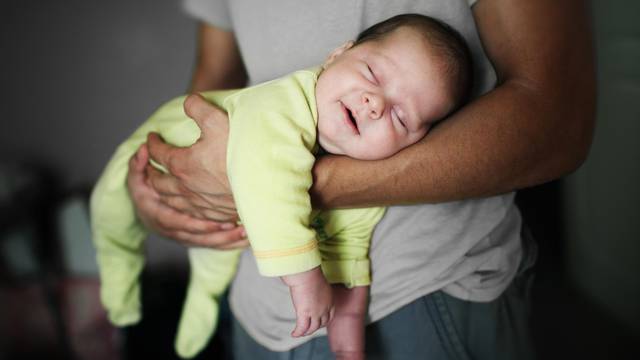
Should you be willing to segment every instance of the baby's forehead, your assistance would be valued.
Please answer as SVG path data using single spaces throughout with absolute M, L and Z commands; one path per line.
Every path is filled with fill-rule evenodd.
M 403 31 L 403 29 L 398 29 L 393 32 L 385 35 L 378 39 L 371 41 L 370 49 L 374 51 L 369 54 L 382 58 L 383 60 L 397 62 L 407 57 L 407 54 L 413 54 L 412 61 L 407 63 L 413 68 L 419 68 L 425 66 L 426 62 L 433 64 L 436 63 L 441 64 L 444 60 L 444 50 L 432 43 L 426 35 L 417 30 L 407 31 Z
M 410 82 L 414 82 L 423 78 L 424 75 L 428 75 L 429 80 L 439 82 L 447 80 L 449 72 L 446 68 L 446 62 L 441 50 L 426 41 L 423 36 L 400 36 L 403 34 L 398 34 L 398 36 L 390 37 L 386 40 L 373 45 L 368 55 L 370 59 L 383 66 L 382 70 L 389 70 L 387 76 L 392 76 Z M 410 76 L 401 76 L 408 74 Z
M 384 43 L 393 43 L 403 45 L 419 47 L 425 49 L 436 50 L 438 49 L 431 49 L 435 46 L 431 36 L 427 31 L 416 26 L 404 25 L 393 30 L 383 34 L 373 40 L 373 42 L 378 42 L 380 46 Z

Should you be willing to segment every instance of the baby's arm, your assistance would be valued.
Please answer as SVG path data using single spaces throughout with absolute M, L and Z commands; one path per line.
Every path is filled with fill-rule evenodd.
M 329 322 L 331 310 L 331 290 L 319 267 L 321 260 L 315 233 L 310 227 L 311 202 L 308 191 L 312 184 L 311 170 L 315 159 L 312 152 L 316 142 L 316 126 L 305 89 L 313 90 L 315 85 L 310 78 L 295 75 L 244 90 L 225 101 L 230 119 L 229 124 L 230 128 L 227 156 L 228 176 L 240 218 L 247 232 L 260 274 L 266 276 L 278 276 L 289 286 L 297 317 L 296 326 L 291 335 L 296 337 L 310 334 Z
M 371 281 L 368 254 L 373 230 L 384 214 L 384 208 L 365 208 L 355 209 L 332 210 L 321 214 L 314 220 L 314 226 L 325 239 L 319 243 L 323 259 L 322 266 L 324 274 L 332 285 L 334 306 L 334 315 L 328 326 L 328 333 L 330 346 L 337 359 L 363 359 L 365 346 L 364 334 L 365 318 L 367 313 L 368 287 Z
M 281 278 L 289 288 L 296 314 L 296 326 L 291 334 L 294 338 L 311 334 L 320 328 L 325 327 L 331 320 L 333 313 L 332 290 L 321 271 L 319 266 L 308 271 L 296 274 L 283 276 Z

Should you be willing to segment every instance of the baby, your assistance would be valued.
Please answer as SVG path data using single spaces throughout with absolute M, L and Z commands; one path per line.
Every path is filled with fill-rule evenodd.
M 279 276 L 289 287 L 297 320 L 292 336 L 308 335 L 327 325 L 331 348 L 339 358 L 362 358 L 364 354 L 364 322 L 370 278 L 367 254 L 373 228 L 385 213 L 383 208 L 313 211 L 308 192 L 312 184 L 311 168 L 319 150 L 365 160 L 383 159 L 422 139 L 433 124 L 460 106 L 467 97 L 471 75 L 469 54 L 463 40 L 450 28 L 426 16 L 409 14 L 397 16 L 375 25 L 361 33 L 356 41 L 348 42 L 333 51 L 321 67 L 299 71 L 279 79 L 244 89 L 202 93 L 204 97 L 228 112 L 230 129 L 227 153 L 227 170 L 239 216 L 246 230 L 260 274 L 267 276 Z M 180 146 L 191 146 L 201 134 L 197 125 L 182 112 L 182 97 L 164 105 L 125 142 L 116 151 L 94 189 L 91 200 L 93 238 L 96 245 L 102 282 L 101 296 L 112 323 L 123 326 L 140 320 L 139 277 L 143 264 L 143 240 L 147 234 L 138 220 L 126 187 L 127 162 L 150 132 L 159 132 L 167 142 Z M 234 276 L 239 252 L 190 248 L 191 278 L 176 341 L 177 353 L 184 357 L 193 357 L 205 346 L 217 323 L 219 299 Z

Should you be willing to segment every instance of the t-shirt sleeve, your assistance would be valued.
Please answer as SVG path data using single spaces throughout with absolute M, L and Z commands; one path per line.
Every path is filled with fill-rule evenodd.
M 306 271 L 319 266 L 321 261 L 315 233 L 310 226 L 311 200 L 308 192 L 312 184 L 311 172 L 315 159 L 311 151 L 315 145 L 316 133 L 315 124 L 309 102 L 301 93 L 295 81 L 278 81 L 247 89 L 229 98 L 225 103 L 229 115 L 230 133 L 227 151 L 227 167 L 229 180 L 240 219 L 245 227 L 259 271 L 263 276 L 282 276 Z
M 182 0 L 182 6 L 185 12 L 194 18 L 208 24 L 229 31 L 233 29 L 227 2 L 226 0 Z
M 478 0 L 467 0 L 468 3 L 470 7 L 474 5 L 477 1 Z

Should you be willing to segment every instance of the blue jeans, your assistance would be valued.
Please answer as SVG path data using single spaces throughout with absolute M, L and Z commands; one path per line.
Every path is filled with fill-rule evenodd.
M 450 296 L 441 291 L 432 293 L 418 299 L 380 320 L 366 327 L 366 349 L 367 359 L 395 360 L 422 359 L 438 360 L 451 359 L 456 360 L 479 359 L 495 360 L 504 359 L 526 360 L 535 358 L 530 334 L 529 315 L 530 290 L 533 278 L 532 268 L 536 257 L 536 245 L 525 229 L 523 238 L 524 254 L 517 276 L 501 296 L 492 302 L 484 303 L 465 301 Z M 333 359 L 326 336 L 315 338 L 298 347 L 286 352 L 273 352 L 255 342 L 242 328 L 235 318 L 232 325 L 233 351 L 235 360 L 318 360 Z

